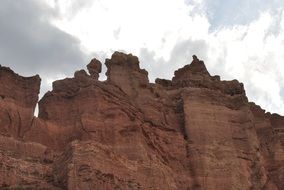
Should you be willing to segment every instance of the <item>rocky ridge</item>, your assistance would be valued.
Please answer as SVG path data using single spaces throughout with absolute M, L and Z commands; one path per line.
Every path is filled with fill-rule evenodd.
M 207 70 L 204 63 L 195 56 L 192 63 L 176 71 L 172 80 L 156 79 L 155 83 L 149 83 L 147 71 L 140 68 L 138 58 L 130 54 L 116 52 L 105 63 L 107 67 L 107 81 L 97 81 L 101 70 L 101 63 L 94 58 L 87 66 L 88 73 L 84 70 L 76 71 L 73 78 L 68 78 L 54 82 L 52 91 L 46 93 L 39 103 L 39 115 L 35 118 L 33 114 L 38 100 L 40 81 L 39 76 L 29 77 L 21 77 L 8 68 L 0 66 L 0 189 L 117 189 L 159 189 L 163 190 L 182 189 L 186 190 L 205 189 L 279 189 L 284 189 L 284 117 L 274 114 L 267 113 L 254 103 L 248 102 L 243 85 L 236 80 L 230 81 L 221 81 L 219 76 L 211 76 Z

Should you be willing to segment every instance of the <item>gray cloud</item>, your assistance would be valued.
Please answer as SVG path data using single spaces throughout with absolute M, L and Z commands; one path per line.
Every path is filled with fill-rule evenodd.
M 1 28 L 0 39 L 0 64 L 10 67 L 21 75 L 29 75 L 40 74 L 41 78 L 45 79 L 49 77 L 68 75 L 72 75 L 74 71 L 85 66 L 84 65 L 89 57 L 80 50 L 80 42 L 72 36 L 60 30 L 49 22 L 50 19 L 57 16 L 57 12 L 40 3 L 40 1 L 26 0 L 17 1 L 1 0 L 0 5 L 0 24 Z M 42 88 L 44 92 L 48 87 L 43 82 Z
M 192 55 L 196 54 L 200 59 L 207 60 L 207 56 L 208 46 L 204 40 L 195 40 L 189 39 L 180 42 L 175 45 L 171 53 L 169 60 L 166 60 L 162 58 L 155 59 L 156 55 L 155 52 L 149 50 L 144 48 L 140 50 L 139 58 L 141 63 L 141 67 L 145 68 L 149 73 L 149 78 L 152 83 L 157 78 L 171 79 L 174 75 L 174 71 L 182 67 L 187 64 L 190 64 L 192 60 Z

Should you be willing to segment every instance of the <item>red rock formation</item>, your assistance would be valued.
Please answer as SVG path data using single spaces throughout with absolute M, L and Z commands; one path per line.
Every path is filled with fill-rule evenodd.
M 92 59 L 90 63 L 87 66 L 88 72 L 89 70 L 90 75 L 96 79 L 100 78 L 99 77 L 99 73 L 101 73 L 102 67 L 102 65 L 100 61 L 94 58 L 95 59 Z
M 278 187 L 280 189 L 284 187 L 284 183 L 283 179 L 284 173 L 284 166 L 283 162 L 284 152 L 283 145 L 284 147 L 284 129 L 283 131 L 284 123 L 284 117 L 274 114 L 267 113 L 258 106 L 253 103 L 250 103 L 250 107 L 253 114 L 254 125 L 260 145 L 260 151 L 264 161 L 264 166 L 268 173 L 268 178 L 272 179 Z
M 0 67 L 0 133 L 0 187 L 8 189 L 18 188 L 43 189 L 182 189 L 284 189 L 284 171 L 284 135 L 283 130 L 284 118 L 278 115 L 266 113 L 259 107 L 248 101 L 242 84 L 237 81 L 221 81 L 219 76 L 210 76 L 203 62 L 194 57 L 192 63 L 176 71 L 173 80 L 157 79 L 155 84 L 149 83 L 147 71 L 140 69 L 138 58 L 130 54 L 115 52 L 110 59 L 106 59 L 107 73 L 107 80 L 103 82 L 97 80 L 101 69 L 100 61 L 93 59 L 88 66 L 90 76 L 84 70 L 76 71 L 73 78 L 68 78 L 54 82 L 52 91 L 46 93 L 39 103 L 39 118 L 32 117 L 37 100 L 40 80 L 38 76 L 29 78 L 20 77 L 7 68 Z
M 28 142 L 23 140 L 25 135 L 28 133 L 35 119 L 34 114 L 35 107 L 37 102 L 40 84 L 40 80 L 39 76 L 29 77 L 21 77 L 8 68 L 0 66 L 0 127 L 0 188 L 3 189 L 15 189 L 19 187 L 27 187 L 31 186 L 35 188 L 39 187 L 53 189 L 54 186 L 49 182 L 52 178 L 52 166 L 49 162 L 49 160 L 53 159 L 48 150 L 49 148 L 36 142 Z M 42 132 L 38 138 L 44 138 L 44 134 Z
M 38 99 L 38 95 L 40 86 L 40 79 L 38 75 L 33 77 L 22 77 L 16 74 L 8 68 L 0 66 L 0 102 L 0 131 L 1 135 L 7 136 L 11 136 L 15 138 L 22 138 L 24 134 L 29 128 L 32 122 L 34 114 L 35 107 Z

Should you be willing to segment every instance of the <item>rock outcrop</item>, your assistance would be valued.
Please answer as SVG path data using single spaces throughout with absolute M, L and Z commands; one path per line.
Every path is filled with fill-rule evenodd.
M 22 77 L 16 74 L 10 69 L 6 67 L 3 67 L 0 65 L 0 113 L 0 131 L 1 135 L 17 138 L 22 138 L 25 132 L 29 129 L 31 124 L 34 117 L 34 112 L 38 99 L 39 90 L 40 86 L 40 79 L 38 75 L 33 77 Z
M 192 63 L 176 71 L 172 80 L 157 79 L 155 84 L 149 83 L 147 71 L 140 68 L 138 58 L 130 54 L 115 52 L 110 59 L 106 59 L 107 81 L 98 81 L 101 70 L 101 63 L 94 58 L 87 66 L 89 73 L 84 70 L 76 71 L 73 77 L 53 82 L 53 89 L 45 94 L 38 104 L 39 108 L 38 118 L 33 116 L 38 97 L 40 82 L 39 76 L 23 78 L 4 66 L 0 68 L 0 188 L 5 189 L 101 189 L 159 189 L 163 190 L 182 189 L 186 190 L 205 189 L 257 189 L 276 190 L 284 189 L 284 117 L 266 112 L 253 103 L 248 102 L 243 85 L 236 80 L 230 81 L 221 81 L 219 76 L 211 76 L 207 70 L 203 61 L 194 56 Z
M 87 66 L 87 68 L 90 74 L 93 78 L 98 79 L 99 77 L 99 73 L 101 73 L 102 67 L 102 65 L 100 61 L 94 58 L 95 59 L 92 59 L 90 63 Z

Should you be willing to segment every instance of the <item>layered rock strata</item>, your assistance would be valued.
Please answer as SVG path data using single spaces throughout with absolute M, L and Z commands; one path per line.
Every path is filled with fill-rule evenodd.
M 32 116 L 39 96 L 40 76 L 22 77 L 5 67 L 0 68 L 0 188 L 5 189 L 104 189 L 159 189 L 163 190 L 182 189 L 186 190 L 205 189 L 270 189 L 284 189 L 284 118 L 276 114 L 265 113 L 259 106 L 248 102 L 243 85 L 236 80 L 230 81 L 221 81 L 219 76 L 211 76 L 207 70 L 204 63 L 195 56 L 192 63 L 176 71 L 172 80 L 156 79 L 155 83 L 149 83 L 147 71 L 140 68 L 138 58 L 130 54 L 116 52 L 105 62 L 107 69 L 107 81 L 97 81 L 101 70 L 101 63 L 94 58 L 87 66 L 89 74 L 84 70 L 76 71 L 73 78 L 68 78 L 54 82 L 52 90 L 46 93 L 39 103 L 39 117 Z

